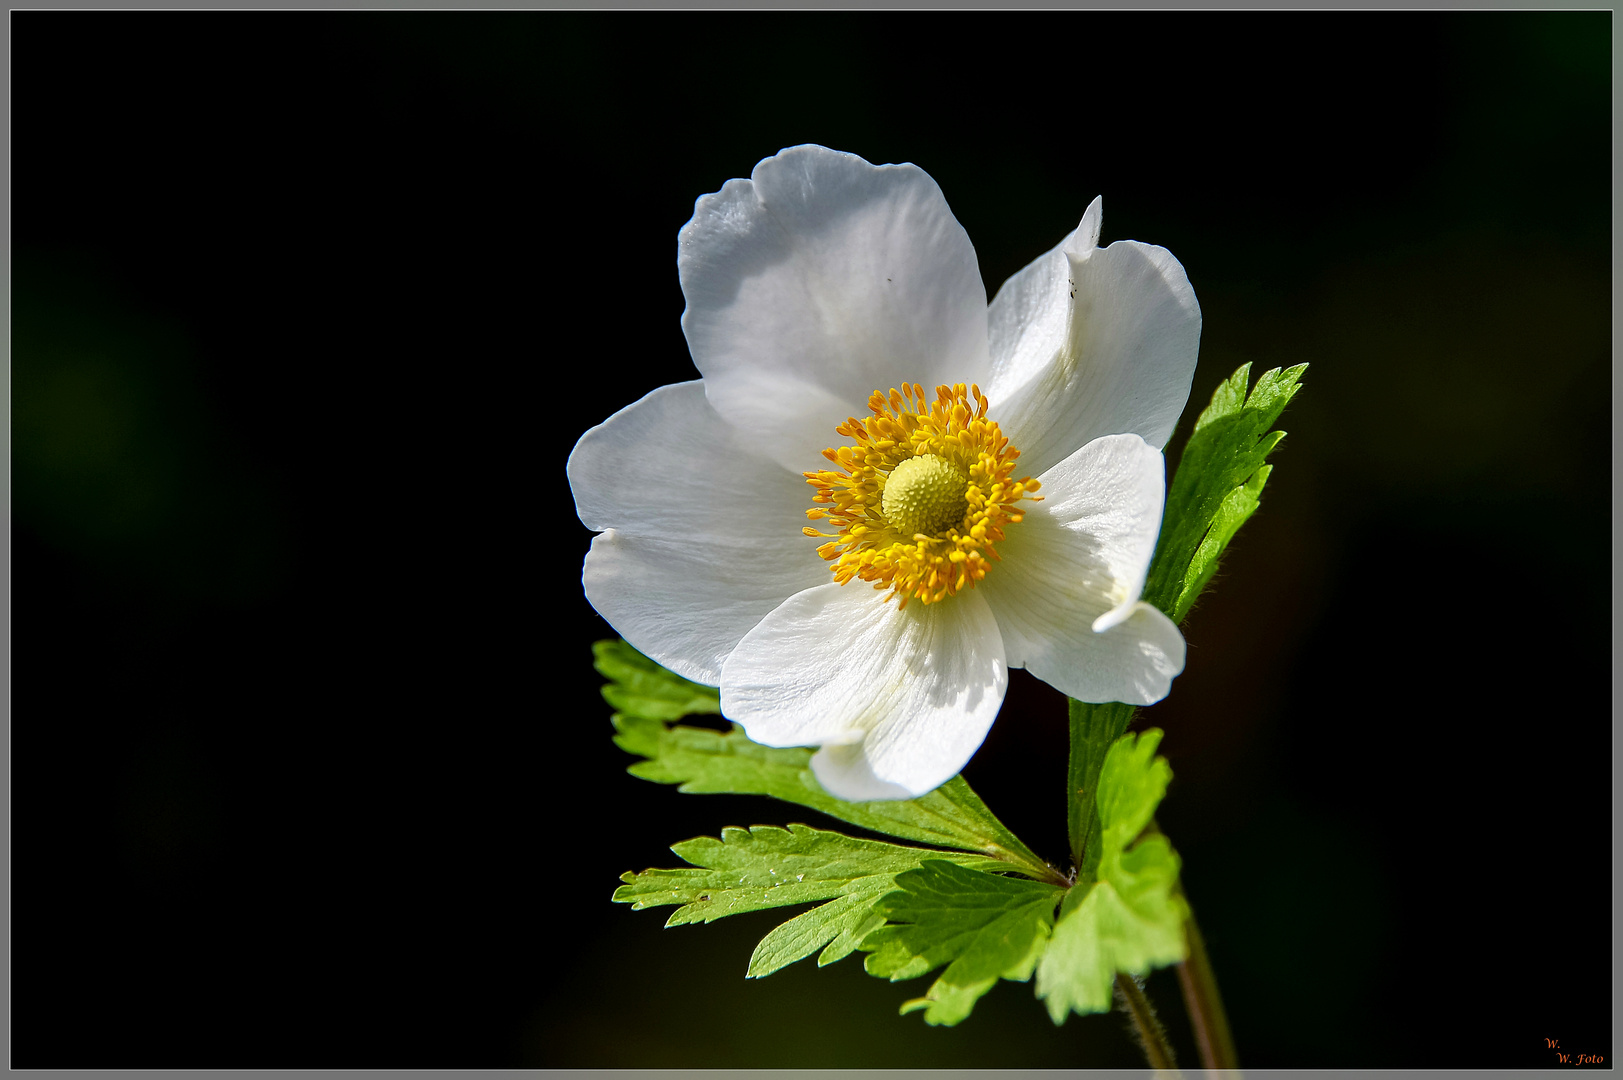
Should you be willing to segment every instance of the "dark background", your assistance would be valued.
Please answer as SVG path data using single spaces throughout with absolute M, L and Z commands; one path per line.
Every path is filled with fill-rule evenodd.
M 1293 15 L 907 14 L 12 14 L 13 395 L 12 1060 L 14 1066 L 1131 1066 L 1139 1060 L 1117 1016 L 1051 1026 L 1025 986 L 1002 984 L 954 1031 L 895 1014 L 926 982 L 893 986 L 863 975 L 858 960 L 741 978 L 771 913 L 672 931 L 607 899 L 622 870 L 675 863 L 667 844 L 728 825 L 817 819 L 767 800 L 687 796 L 625 776 L 587 647 L 610 632 L 582 599 L 578 570 L 590 536 L 575 519 L 562 463 L 580 432 L 659 384 L 694 377 L 681 332 L 674 241 L 695 200 L 784 146 L 810 141 L 930 171 L 975 243 L 989 290 L 1063 237 L 1102 192 L 1105 236 L 1165 244 L 1185 265 L 1206 318 L 1193 398 L 1168 460 L 1216 382 L 1237 367 L 1311 363 L 1264 501 L 1185 629 L 1190 659 L 1169 700 L 1148 712 L 1177 775 L 1159 819 L 1179 847 L 1246 1066 L 1509 1067 L 1612 1052 L 1610 616 L 1610 14 Z M 1010 825 L 1051 858 L 1063 852 L 1063 701 L 1021 673 L 968 778 Z M 1188 1064 L 1194 1056 L 1174 978 L 1149 982 Z

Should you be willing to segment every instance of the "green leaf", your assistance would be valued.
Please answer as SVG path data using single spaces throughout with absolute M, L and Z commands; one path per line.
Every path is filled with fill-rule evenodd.
M 1151 821 L 1172 777 L 1170 766 L 1164 758 L 1154 755 L 1163 734 L 1161 730 L 1152 728 L 1117 740 L 1106 757 L 1100 776 L 1098 803 L 1103 849 L 1101 868 L 1114 855 L 1123 852 Z
M 1101 769 L 1110 749 L 1126 730 L 1137 711 L 1137 707 L 1121 703 L 1091 704 L 1068 698 L 1070 741 L 1068 769 L 1069 797 L 1067 801 L 1068 825 L 1076 883 L 1085 885 L 1095 880 L 1099 855 L 1099 824 L 1096 797 Z
M 903 1003 L 902 1013 L 924 1008 L 926 1023 L 952 1026 L 968 1016 L 977 1000 L 1001 978 L 1028 981 L 1046 944 L 1062 889 L 1049 884 L 996 876 L 934 858 L 896 877 L 897 891 L 882 898 L 873 909 L 892 922 L 868 932 L 859 947 L 870 953 L 864 965 L 869 974 L 896 981 L 918 977 L 944 964 L 948 965 L 924 997 Z
M 669 927 L 713 920 L 749 911 L 822 900 L 836 901 L 792 919 L 767 935 L 752 956 L 747 976 L 762 977 L 827 945 L 820 966 L 849 954 L 863 935 L 884 921 L 871 910 L 875 900 L 892 890 L 896 874 L 920 866 L 922 860 L 948 860 L 955 864 L 1005 870 L 1007 864 L 981 856 L 932 851 L 855 838 L 796 824 L 785 829 L 772 826 L 724 829 L 721 839 L 705 837 L 679 843 L 671 849 L 694 868 L 658 869 L 626 874 L 612 898 L 637 910 L 660 905 L 680 905 L 664 924 Z
M 718 691 L 683 678 L 665 669 L 622 640 L 612 639 L 593 643 L 594 667 L 611 681 L 602 688 L 603 697 L 616 710 L 626 715 L 649 720 L 674 720 L 687 715 L 720 713 Z
M 960 776 L 918 799 L 853 803 L 831 796 L 820 787 L 809 767 L 812 748 L 768 748 L 750 741 L 738 727 L 727 733 L 683 725 L 667 725 L 660 720 L 623 711 L 613 716 L 617 746 L 645 759 L 628 767 L 633 775 L 659 783 L 678 784 L 683 793 L 729 793 L 766 795 L 819 811 L 837 819 L 877 833 L 944 847 L 973 851 L 1007 862 L 1005 869 L 1043 880 L 1062 881 L 1064 876 L 1044 862 L 1000 822 Z
M 819 968 L 837 961 L 852 953 L 866 934 L 884 924 L 885 918 L 873 911 L 873 902 L 891 889 L 894 877 L 881 875 L 855 883 L 845 895 L 812 909 L 777 927 L 762 939 L 752 954 L 746 977 L 763 977 L 807 956 L 826 945 L 816 961 Z
M 1193 429 L 1169 489 L 1161 533 L 1142 597 L 1180 623 L 1216 569 L 1218 557 L 1241 525 L 1254 512 L 1270 469 L 1263 462 L 1286 433 L 1268 430 L 1297 391 L 1306 364 L 1265 372 L 1247 395 L 1250 365 L 1246 364 L 1220 386 Z
M 1117 971 L 1142 976 L 1153 968 L 1181 961 L 1187 955 L 1183 926 L 1188 914 L 1187 904 L 1175 890 L 1180 861 L 1165 837 L 1156 832 L 1144 835 L 1172 777 L 1169 764 L 1154 754 L 1163 733 L 1151 728 L 1139 735 L 1125 735 L 1112 746 L 1100 771 L 1097 801 L 1099 832 L 1097 879 L 1091 886 L 1080 882 L 1067 896 L 1037 971 L 1037 995 L 1044 1000 L 1056 1025 L 1070 1014 L 1108 1011 L 1112 1004 L 1112 987 Z
M 1241 526 L 1259 506 L 1261 492 L 1272 470 L 1272 465 L 1261 465 L 1247 482 L 1229 493 L 1222 502 L 1206 536 L 1191 561 L 1175 610 L 1184 615 L 1213 575 L 1218 566 L 1218 557 Z

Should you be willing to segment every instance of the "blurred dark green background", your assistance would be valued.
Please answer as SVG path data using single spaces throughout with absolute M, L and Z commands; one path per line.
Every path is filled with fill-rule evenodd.
M 933 1030 L 895 1008 L 922 987 L 869 980 L 856 962 L 741 978 L 770 914 L 673 931 L 607 900 L 622 870 L 675 863 L 667 844 L 725 826 L 816 819 L 766 800 L 684 796 L 625 776 L 587 647 L 607 632 L 578 589 L 589 534 L 575 521 L 562 463 L 580 432 L 657 385 L 694 376 L 681 333 L 674 241 L 695 200 L 784 146 L 810 141 L 930 171 L 975 242 L 989 291 L 1068 232 L 1096 193 L 1105 195 L 1104 236 L 1165 244 L 1185 265 L 1206 317 L 1191 413 L 1237 365 L 1311 364 L 1264 502 L 1186 627 L 1190 659 L 1169 700 L 1149 711 L 1177 775 L 1159 820 L 1181 850 L 1245 1066 L 1553 1066 L 1546 1041 L 1611 1056 L 1611 14 L 54 14 L 13 14 L 13 1064 L 19 1067 L 424 1066 L 1132 1066 L 1140 1059 L 1114 1016 L 1050 1025 L 1026 988 L 1003 983 L 958 1030 Z M 968 778 L 1016 831 L 1053 858 L 1063 850 L 1063 702 L 1022 673 Z M 1174 978 L 1149 981 L 1187 1063 L 1194 1057 Z

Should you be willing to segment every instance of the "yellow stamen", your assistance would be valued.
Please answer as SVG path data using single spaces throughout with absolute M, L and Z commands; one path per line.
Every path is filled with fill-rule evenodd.
M 895 595 L 901 608 L 911 599 L 936 603 L 983 579 L 998 556 L 994 545 L 1005 538 L 1004 528 L 1023 519 L 1013 506 L 1023 498 L 1036 500 L 1037 480 L 1010 480 L 1018 453 L 986 415 L 990 404 L 977 386 L 937 386 L 936 401 L 927 402 L 920 384 L 871 395 L 868 420 L 849 419 L 835 430 L 854 444 L 825 450 L 822 455 L 839 468 L 803 474 L 816 491 L 812 502 L 831 505 L 807 510 L 808 520 L 829 520 L 839 531 L 830 534 L 806 527 L 804 534 L 831 539 L 817 549 L 841 585 L 857 577 Z

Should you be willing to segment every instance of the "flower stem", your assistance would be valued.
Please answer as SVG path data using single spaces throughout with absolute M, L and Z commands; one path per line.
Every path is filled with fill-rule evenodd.
M 1202 936 L 1191 913 L 1185 924 L 1188 947 L 1188 959 L 1176 966 L 1187 1011 L 1190 1017 L 1203 1066 L 1209 1071 L 1238 1069 L 1238 1060 L 1219 991 Z
M 1139 1041 L 1150 1067 L 1157 1070 L 1167 1070 L 1176 1074 L 1176 1065 L 1174 1053 L 1164 1028 L 1158 1019 L 1153 1007 L 1135 979 L 1126 973 L 1117 973 L 1115 986 L 1118 1004 L 1131 1018 Z

